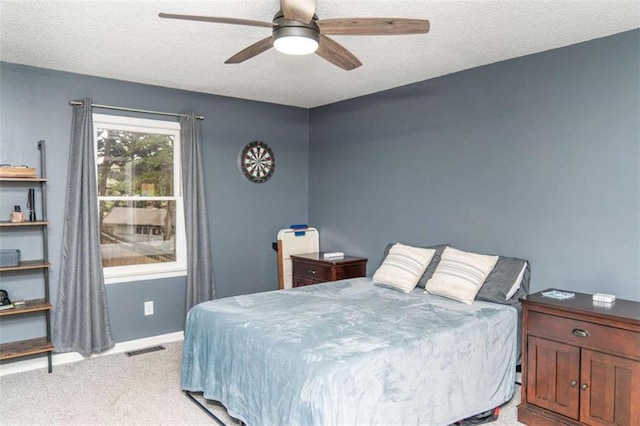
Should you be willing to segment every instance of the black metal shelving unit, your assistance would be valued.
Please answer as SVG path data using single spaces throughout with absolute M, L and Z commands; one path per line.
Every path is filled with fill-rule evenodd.
M 43 275 L 44 287 L 44 298 L 26 300 L 24 306 L 17 307 L 0 311 L 0 319 L 4 317 L 40 312 L 45 316 L 46 326 L 46 336 L 0 344 L 0 360 L 10 359 L 39 354 L 46 354 L 48 359 L 48 372 L 52 373 L 52 353 L 54 349 L 51 339 L 51 309 L 50 296 L 48 242 L 46 157 L 45 140 L 40 140 L 37 145 L 40 153 L 40 178 L 0 178 L 0 183 L 7 182 L 15 182 L 36 184 L 40 186 L 42 216 L 40 220 L 15 223 L 8 221 L 0 221 L 0 229 L 28 227 L 40 227 L 42 231 L 43 259 L 23 261 L 17 266 L 5 267 L 0 267 L 0 272 L 19 271 L 41 271 Z

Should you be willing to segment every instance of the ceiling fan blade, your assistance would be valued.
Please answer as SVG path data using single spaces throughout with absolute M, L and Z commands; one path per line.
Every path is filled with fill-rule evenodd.
M 335 41 L 321 34 L 320 35 L 320 41 L 318 49 L 316 52 L 319 56 L 337 66 L 348 71 L 356 68 L 362 65 L 362 64 L 354 55 L 341 45 Z
M 163 13 L 159 13 L 159 18 L 174 19 L 186 20 L 193 21 L 198 21 L 218 23 L 229 24 L 252 26 L 271 28 L 273 28 L 273 23 L 261 21 L 242 19 L 219 17 L 200 16 L 190 15 L 184 15 Z
M 243 62 L 256 56 L 270 49 L 273 45 L 273 40 L 271 35 L 247 47 L 225 61 L 225 64 L 235 64 Z
M 333 35 L 394 35 L 417 34 L 427 33 L 430 28 L 430 24 L 428 20 L 396 18 L 338 18 L 336 19 L 329 19 L 319 20 L 316 22 L 322 34 Z
M 316 7 L 316 0 L 280 0 L 281 8 L 285 18 L 291 20 L 295 20 L 304 23 L 310 23 L 315 13 Z

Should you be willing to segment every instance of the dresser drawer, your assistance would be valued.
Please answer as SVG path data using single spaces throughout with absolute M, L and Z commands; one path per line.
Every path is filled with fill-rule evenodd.
M 635 359 L 640 359 L 640 333 L 608 326 L 537 312 L 528 312 L 527 323 L 527 334 L 548 338 L 560 342 L 582 347 L 625 356 Z
M 319 265 L 297 261 L 293 263 L 292 273 L 294 277 L 301 279 L 305 278 L 318 281 L 332 281 L 332 267 L 328 266 L 327 267 Z

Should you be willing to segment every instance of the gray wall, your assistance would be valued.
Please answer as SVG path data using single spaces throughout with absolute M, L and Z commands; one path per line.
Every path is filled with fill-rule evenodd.
M 614 293 L 621 298 L 640 300 L 640 42 L 640 30 L 487 66 L 310 110 L 309 221 L 320 230 L 322 248 L 369 257 L 368 274 L 374 273 L 386 243 L 398 241 L 415 244 L 449 243 L 466 250 L 527 258 L 532 264 L 532 289 L 561 288 L 577 291 Z
M 52 297 L 55 303 L 58 282 L 71 118 L 70 100 L 92 96 L 94 103 L 173 112 L 193 110 L 207 118 L 202 122 L 205 162 L 205 175 L 217 296 L 222 297 L 277 289 L 276 254 L 270 247 L 278 230 L 293 223 L 307 222 L 308 110 L 301 109 L 65 73 L 4 63 L 0 63 L 0 163 L 36 165 L 38 152 L 35 145 L 39 139 L 47 140 L 48 194 Z M 183 329 L 185 278 L 177 278 L 106 285 L 112 329 L 116 342 L 178 331 Z M 264 140 L 274 149 L 278 168 L 271 180 L 263 184 L 252 184 L 240 174 L 237 161 L 241 147 L 257 138 Z M 26 319 L 22 318 L 3 318 L 0 341 L 10 341 L 42 334 L 43 322 L 37 317 Z M 8 289 L 13 298 L 36 297 L 41 285 L 39 275 L 2 273 L 0 288 Z M 0 233 L 0 248 L 22 248 L 23 259 L 36 258 L 41 251 L 37 231 L 30 231 L 28 239 L 11 228 Z M 26 205 L 26 188 L 3 185 L 0 195 L 0 216 L 8 216 L 14 204 Z M 155 301 L 155 315 L 143 316 L 143 303 L 146 299 Z
M 449 242 L 463 249 L 523 257 L 531 261 L 533 290 L 555 287 L 584 292 L 607 291 L 624 298 L 640 300 L 640 59 L 639 30 L 573 46 L 499 63 L 307 111 L 300 109 L 0 63 L 0 163 L 35 164 L 37 140 L 45 139 L 48 145 L 49 205 L 52 296 L 55 302 L 58 279 L 71 115 L 68 100 L 89 97 L 98 103 L 167 111 L 194 110 L 206 116 L 203 127 L 207 190 L 218 297 L 276 289 L 277 285 L 276 257 L 270 246 L 279 228 L 307 221 L 320 229 L 322 248 L 369 257 L 368 273 L 374 273 L 386 242 L 399 241 L 416 244 Z M 107 285 L 114 339 L 122 341 L 182 330 L 184 278 Z M 237 156 L 243 145 L 258 137 L 273 146 L 278 163 L 274 178 L 259 186 L 246 181 L 237 170 Z M 3 318 L 0 341 L 9 341 L 41 334 L 42 320 L 34 318 Z M 35 297 L 40 281 L 32 274 L 2 274 L 0 284 L 16 298 Z M 0 232 L 0 248 L 14 247 L 38 257 L 37 232 L 19 233 L 12 229 Z M 0 193 L 0 216 L 9 212 L 14 204 L 25 204 L 25 188 L 8 185 Z M 143 301 L 155 300 L 155 316 L 143 317 Z

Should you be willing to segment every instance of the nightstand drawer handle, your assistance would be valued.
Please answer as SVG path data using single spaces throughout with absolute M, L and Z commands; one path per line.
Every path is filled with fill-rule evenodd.
M 316 271 L 312 269 L 311 270 L 310 268 L 309 273 L 314 274 L 316 273 Z
M 570 387 L 574 388 L 575 386 L 576 388 L 577 383 L 578 382 L 574 380 L 574 382 L 573 380 L 570 384 Z
M 585 338 L 589 336 L 589 334 L 587 331 L 580 329 L 573 329 L 572 332 L 574 335 L 580 337 Z

